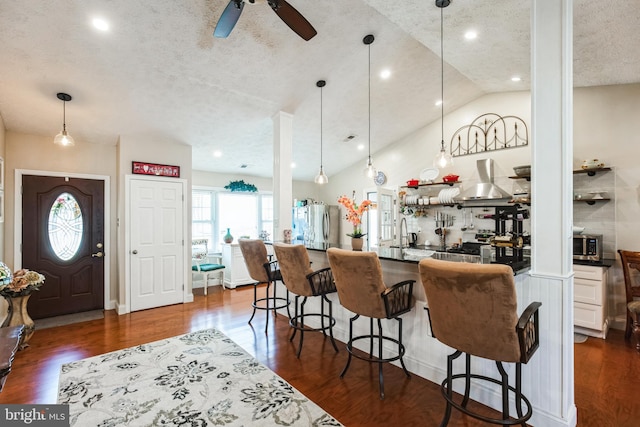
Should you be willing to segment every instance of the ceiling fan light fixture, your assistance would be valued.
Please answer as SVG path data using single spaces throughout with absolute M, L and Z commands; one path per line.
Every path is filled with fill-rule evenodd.
M 439 152 L 433 162 L 436 167 L 442 169 L 453 165 L 453 159 L 451 155 L 446 152 L 444 140 L 444 55 L 443 42 L 444 34 L 443 27 L 444 29 L 443 20 L 443 9 L 449 5 L 451 1 L 449 0 L 435 0 L 435 5 L 440 8 L 440 22 L 441 26 L 440 30 L 441 64 L 441 96 L 440 100 L 441 114 L 441 147 Z
M 369 34 L 363 38 L 363 43 L 368 46 L 368 157 L 364 173 L 367 178 L 373 179 L 376 175 L 377 172 L 373 164 L 371 156 L 371 44 L 374 42 L 375 38 L 373 35 Z
M 328 178 L 324 172 L 323 165 L 323 95 L 323 88 L 326 84 L 326 80 L 320 80 L 316 82 L 316 86 L 320 88 L 320 167 L 318 175 L 315 177 L 314 182 L 317 184 L 328 184 Z
M 54 140 L 54 144 L 66 147 L 75 145 L 74 139 L 68 133 L 66 129 L 66 102 L 71 101 L 72 97 L 65 93 L 57 93 L 57 98 L 63 101 L 63 128 L 61 132 L 55 136 Z

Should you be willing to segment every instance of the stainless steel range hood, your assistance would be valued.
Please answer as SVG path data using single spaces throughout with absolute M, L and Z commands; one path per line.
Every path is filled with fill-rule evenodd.
M 464 191 L 461 194 L 457 199 L 463 201 L 482 201 L 486 200 L 495 201 L 501 201 L 510 200 L 513 196 L 494 184 L 493 159 L 483 159 L 477 161 L 477 166 L 479 178 L 479 182 L 475 186 Z

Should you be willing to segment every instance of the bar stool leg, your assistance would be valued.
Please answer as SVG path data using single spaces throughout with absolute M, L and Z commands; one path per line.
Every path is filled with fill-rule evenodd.
M 331 341 L 335 351 L 339 352 L 338 348 L 335 342 L 335 340 L 333 334 L 333 329 L 332 329 L 334 322 L 332 307 L 332 301 L 328 299 L 326 295 L 323 295 L 322 298 L 328 303 L 329 309 L 329 320 L 330 324 L 329 326 L 329 330 Z
M 404 353 L 404 347 L 402 343 L 402 318 L 399 317 L 395 319 L 398 321 L 398 326 L 399 330 L 398 335 L 398 353 L 400 356 L 400 362 L 405 374 L 408 378 L 411 378 L 410 374 L 406 367 L 404 363 L 403 357 Z
M 357 313 L 354 317 L 350 318 L 349 331 L 349 339 L 347 343 L 348 357 L 348 359 L 345 366 L 342 371 L 340 375 L 341 378 L 343 378 L 347 371 L 350 365 L 352 357 L 353 345 L 352 338 L 353 340 L 353 323 L 359 316 Z
M 378 357 L 381 361 L 383 358 L 383 336 L 381 320 L 377 318 L 378 328 Z M 381 400 L 384 399 L 384 390 L 383 367 L 383 363 L 379 362 L 379 376 L 380 398 Z
M 447 357 L 447 377 L 444 384 L 446 384 L 446 399 L 447 401 L 445 413 L 441 422 L 440 427 L 446 427 L 450 419 L 451 414 L 452 406 L 450 402 L 453 397 L 452 385 L 453 367 L 453 361 L 461 355 L 461 351 L 457 350 L 457 351 L 448 356 Z M 441 386 L 441 390 L 443 391 Z
M 304 332 L 304 307 L 308 297 L 304 297 L 300 307 L 301 307 L 300 312 L 300 334 L 299 347 L 297 353 L 297 358 L 300 358 L 300 356 L 303 344 Z
M 508 380 L 508 376 L 501 362 L 496 361 L 496 364 L 501 376 L 502 394 L 502 404 L 503 412 L 502 416 L 503 420 L 509 420 L 509 406 L 508 395 L 509 389 Z
M 466 356 L 465 367 L 465 392 L 464 397 L 461 404 L 462 407 L 466 408 L 467 404 L 468 404 L 470 391 L 471 379 L 470 370 L 471 372 L 471 356 L 467 352 Z
M 257 283 L 255 284 L 254 285 L 254 290 L 253 288 L 254 293 L 253 304 L 252 303 L 253 309 L 253 311 L 251 316 L 248 322 L 250 324 L 254 317 L 256 313 L 257 307 L 256 309 L 257 303 L 257 289 L 258 283 Z

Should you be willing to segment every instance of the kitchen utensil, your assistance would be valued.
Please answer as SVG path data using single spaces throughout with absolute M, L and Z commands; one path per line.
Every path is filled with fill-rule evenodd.
M 426 168 L 421 171 L 420 176 L 419 175 L 421 181 L 428 182 L 432 182 L 438 177 L 439 173 L 439 169 L 437 168 Z
M 412 179 L 407 181 L 407 186 L 412 187 L 418 186 L 419 184 L 419 180 L 415 179 Z
M 472 230 L 475 228 L 475 227 L 473 223 L 473 212 L 472 210 L 470 216 L 470 220 L 469 229 Z
M 443 176 L 443 178 L 442 178 L 444 182 L 457 182 L 459 178 L 459 175 L 451 174 L 450 174 Z
M 408 242 L 409 246 L 413 246 L 412 247 L 416 245 L 417 241 L 418 238 L 417 233 L 408 233 L 407 238 L 408 236 Z
M 467 229 L 467 216 L 466 209 L 463 209 L 462 213 L 463 215 L 463 223 L 464 221 L 462 228 L 461 226 L 461 231 L 466 231 Z

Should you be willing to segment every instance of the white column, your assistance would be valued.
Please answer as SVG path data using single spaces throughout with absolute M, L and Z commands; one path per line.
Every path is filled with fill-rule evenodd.
M 293 115 L 280 111 L 273 118 L 274 128 L 273 151 L 273 180 L 274 234 L 271 238 L 275 241 L 282 241 L 284 238 L 284 229 L 292 229 L 292 174 L 291 170 L 292 156 L 292 129 Z
M 532 262 L 531 278 L 528 288 L 523 290 L 528 301 L 541 301 L 540 317 L 541 325 L 540 332 L 541 344 L 537 353 L 523 370 L 527 371 L 523 386 L 534 407 L 531 424 L 538 426 L 576 426 L 577 418 L 574 396 L 573 357 L 573 283 L 572 260 L 572 218 L 573 214 L 572 195 L 573 117 L 572 22 L 573 0 L 532 0 L 532 35 L 531 75 L 532 109 Z

